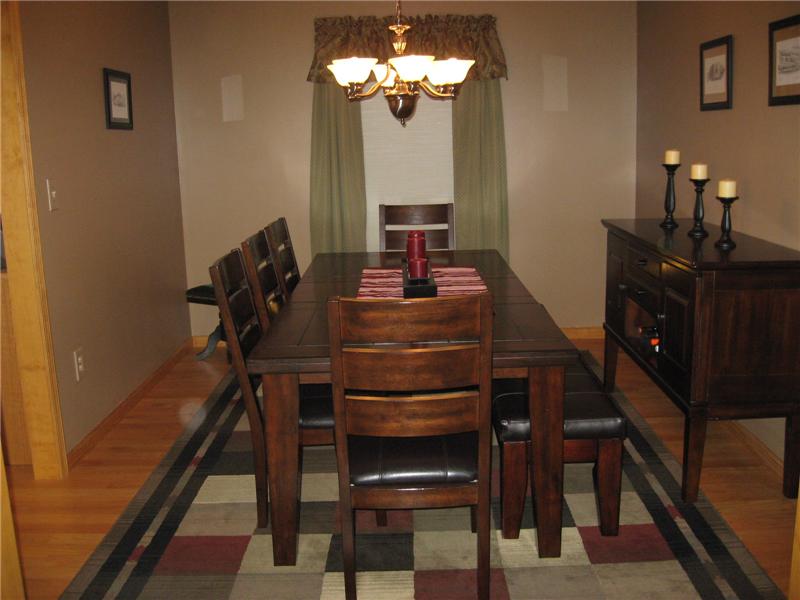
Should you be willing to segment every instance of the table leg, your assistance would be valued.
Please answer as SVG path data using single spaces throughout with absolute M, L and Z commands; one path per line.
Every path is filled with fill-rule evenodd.
M 561 553 L 561 534 L 563 487 L 563 408 L 565 369 L 562 365 L 555 367 L 533 367 L 528 370 L 529 392 L 529 407 L 531 419 L 531 446 L 530 476 L 536 513 L 538 550 L 540 557 L 558 557 Z
M 262 378 L 263 384 L 266 439 L 274 565 L 296 565 L 298 533 L 300 477 L 299 400 L 299 382 L 297 374 L 264 374 Z
M 684 502 L 694 503 L 698 498 L 700 476 L 702 465 L 707 426 L 707 413 L 705 409 L 691 408 L 685 417 L 684 446 L 682 477 L 682 498 Z

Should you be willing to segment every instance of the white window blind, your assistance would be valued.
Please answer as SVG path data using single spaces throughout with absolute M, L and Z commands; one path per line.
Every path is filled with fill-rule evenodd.
M 392 116 L 380 90 L 375 97 L 361 102 L 362 124 L 364 147 L 367 212 L 367 251 L 379 251 L 378 208 L 379 204 L 421 204 L 453 202 L 452 102 L 432 100 L 421 93 L 416 112 L 405 128 Z

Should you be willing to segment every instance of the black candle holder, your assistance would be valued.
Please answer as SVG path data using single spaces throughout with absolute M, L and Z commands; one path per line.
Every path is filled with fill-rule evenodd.
M 694 226 L 687 232 L 687 236 L 698 239 L 702 239 L 708 236 L 708 232 L 704 229 L 703 224 L 704 215 L 703 194 L 704 188 L 709 179 L 690 179 L 693 183 L 695 188 L 696 196 L 694 211 Z
M 717 196 L 717 198 L 723 205 L 723 214 L 721 224 L 722 235 L 715 243 L 715 247 L 716 247 L 724 251 L 728 251 L 733 249 L 737 246 L 730 235 L 732 227 L 730 208 L 734 201 L 738 199 L 738 196 L 730 197 L 721 197 Z
M 660 223 L 660 227 L 667 230 L 673 230 L 677 228 L 678 224 L 673 217 L 676 202 L 675 197 L 674 174 L 680 166 L 680 164 L 662 164 L 667 172 L 667 182 L 664 206 L 666 214 L 664 220 Z

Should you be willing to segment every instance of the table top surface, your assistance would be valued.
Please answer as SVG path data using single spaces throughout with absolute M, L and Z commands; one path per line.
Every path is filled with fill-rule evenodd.
M 365 253 L 329 253 L 316 255 L 287 303 L 247 358 L 247 369 L 252 374 L 275 373 L 328 373 L 330 368 L 326 301 L 332 296 L 355 297 L 364 267 L 399 267 L 403 253 Z M 564 365 L 574 362 L 579 353 L 552 319 L 542 304 L 536 301 L 499 253 L 494 250 L 469 250 L 465 251 L 432 251 L 427 254 L 433 267 L 454 266 L 474 266 L 479 272 L 493 297 L 495 315 L 494 324 L 493 364 L 495 368 Z

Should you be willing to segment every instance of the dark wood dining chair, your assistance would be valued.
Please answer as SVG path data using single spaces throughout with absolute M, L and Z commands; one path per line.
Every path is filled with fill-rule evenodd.
M 492 303 L 490 294 L 405 300 L 333 298 L 327 301 L 334 400 L 336 446 L 346 599 L 356 599 L 354 509 L 407 509 L 476 506 L 478 598 L 489 599 L 492 333 Z
M 241 394 L 249 424 L 254 460 L 258 527 L 266 527 L 268 520 L 268 498 L 266 452 L 263 406 L 257 394 L 259 380 L 249 376 L 245 363 L 246 358 L 262 335 L 262 328 L 257 315 L 252 293 L 246 276 L 241 250 L 235 249 L 214 263 L 209 270 L 227 340 L 232 365 L 241 389 Z M 301 429 L 303 445 L 329 444 L 333 442 L 333 427 L 331 391 L 329 384 L 309 384 L 300 386 L 300 407 L 299 422 Z
M 277 270 L 285 295 L 288 299 L 300 280 L 300 274 L 285 217 L 280 217 L 265 228 L 270 253 Z
M 262 229 L 249 237 L 241 244 L 243 260 L 248 281 L 252 290 L 260 325 L 265 330 L 286 302 L 285 292 L 280 280 L 280 275 L 270 252 L 266 235 L 266 231 Z
M 422 225 L 440 226 L 439 229 L 425 229 L 427 249 L 432 250 L 455 250 L 454 207 L 453 203 L 447 204 L 399 205 L 379 205 L 380 251 L 405 251 L 408 231 L 418 229 Z
M 583 363 L 566 368 L 564 407 L 564 448 L 563 459 L 565 463 L 594 463 L 594 476 L 596 488 L 601 535 L 618 535 L 619 525 L 623 443 L 626 436 L 626 420 L 608 395 L 601 390 L 600 384 Z M 525 379 L 499 379 L 494 381 L 493 425 L 500 448 L 500 473 L 502 533 L 504 538 L 517 539 L 519 534 L 528 482 L 531 431 L 527 385 Z

